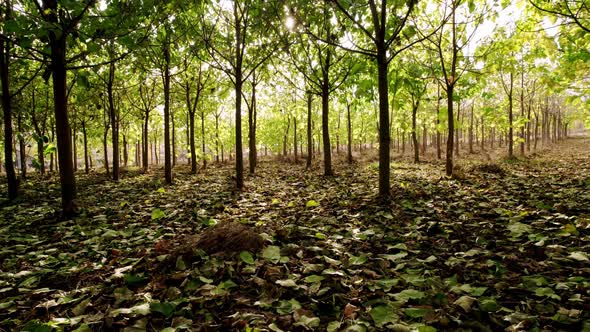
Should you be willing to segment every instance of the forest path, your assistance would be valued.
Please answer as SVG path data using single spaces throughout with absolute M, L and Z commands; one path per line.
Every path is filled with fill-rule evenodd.
M 53 217 L 59 204 L 59 189 L 54 180 L 30 180 L 24 184 L 25 198 L 20 204 L 0 208 L 0 330 L 17 330 L 28 322 L 30 328 L 47 324 L 71 330 L 80 327 L 96 330 L 187 328 L 195 330 L 239 330 L 247 326 L 275 330 L 336 329 L 385 330 L 398 327 L 446 330 L 469 329 L 498 330 L 536 327 L 551 330 L 581 330 L 590 326 L 590 272 L 588 256 L 590 244 L 590 138 L 578 137 L 541 149 L 526 158 L 481 162 L 476 154 L 461 157 L 462 173 L 459 179 L 446 179 L 440 161 L 412 164 L 401 158 L 392 163 L 393 200 L 389 206 L 375 204 L 377 163 L 336 164 L 336 177 L 323 177 L 319 168 L 306 172 L 304 166 L 264 160 L 255 175 L 246 177 L 247 188 L 241 195 L 231 191 L 231 165 L 210 169 L 195 176 L 180 167 L 173 186 L 164 186 L 160 171 L 145 175 L 129 171 L 117 185 L 105 180 L 101 174 L 79 175 L 81 215 L 73 221 L 57 222 Z M 186 235 L 198 234 L 216 223 L 227 221 L 245 223 L 266 240 L 262 251 L 209 257 L 198 250 L 191 257 L 181 256 L 174 250 L 187 244 Z

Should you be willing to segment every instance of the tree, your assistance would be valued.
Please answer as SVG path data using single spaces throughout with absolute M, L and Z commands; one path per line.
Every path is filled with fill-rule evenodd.
M 343 85 L 355 66 L 352 58 L 334 46 L 339 36 L 331 21 L 332 12 L 328 6 L 323 6 L 319 12 L 314 5 L 308 6 L 301 4 L 292 14 L 297 16 L 299 21 L 304 17 L 315 24 L 307 24 L 305 29 L 313 38 L 297 33 L 297 41 L 289 43 L 289 60 L 299 73 L 303 75 L 308 86 L 308 91 L 321 97 L 322 110 L 321 114 L 323 151 L 324 155 L 324 175 L 333 176 L 329 127 L 329 106 L 331 94 Z M 326 41 L 321 44 L 317 41 Z M 297 86 L 296 82 L 291 84 Z
M 529 0 L 530 5 L 543 12 L 565 19 L 567 24 L 575 25 L 587 33 L 590 33 L 590 6 L 586 1 L 572 0 L 555 0 L 549 1 Z
M 201 25 L 202 29 L 201 35 L 212 58 L 214 67 L 224 72 L 229 78 L 234 86 L 235 98 L 235 142 L 236 164 L 236 187 L 240 190 L 244 187 L 243 171 L 242 123 L 241 119 L 242 99 L 242 86 L 256 70 L 260 66 L 269 59 L 276 49 L 276 45 L 273 41 L 263 37 L 273 30 L 271 23 L 279 11 L 267 3 L 263 3 L 252 0 L 230 1 L 219 2 L 202 17 L 215 17 L 217 21 L 203 20 Z
M 379 102 L 379 196 L 387 201 L 390 197 L 390 139 L 389 118 L 388 67 L 390 62 L 400 53 L 421 40 L 416 37 L 416 30 L 409 22 L 410 17 L 416 8 L 417 2 L 412 0 L 404 2 L 383 0 L 379 3 L 373 0 L 367 0 L 360 3 L 347 2 L 340 0 L 329 0 L 337 9 L 339 22 L 345 27 L 346 31 L 354 31 L 354 36 L 351 32 L 348 41 L 353 45 L 350 47 L 344 46 L 347 50 L 370 57 L 376 62 Z

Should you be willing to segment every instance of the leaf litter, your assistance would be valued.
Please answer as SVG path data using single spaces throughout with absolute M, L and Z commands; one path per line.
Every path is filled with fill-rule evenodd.
M 188 168 L 177 167 L 174 185 L 164 187 L 160 170 L 148 175 L 128 170 L 118 184 L 105 180 L 103 174 L 79 175 L 81 215 L 70 221 L 57 221 L 59 189 L 55 178 L 27 180 L 23 185 L 25 199 L 15 205 L 3 205 L 0 214 L 0 329 L 31 331 L 163 330 L 168 331 L 199 330 L 335 331 L 558 330 L 590 330 L 590 177 L 589 140 L 577 139 L 571 148 L 546 150 L 534 156 L 496 165 L 465 159 L 470 166 L 461 179 L 445 179 L 440 162 L 412 165 L 401 159 L 393 167 L 394 199 L 387 207 L 376 202 L 377 169 L 370 162 L 336 166 L 337 177 L 322 178 L 320 167 L 308 172 L 300 165 L 261 160 L 256 176 L 247 177 L 247 187 L 241 195 L 231 190 L 231 167 L 210 168 L 204 173 L 189 175 Z

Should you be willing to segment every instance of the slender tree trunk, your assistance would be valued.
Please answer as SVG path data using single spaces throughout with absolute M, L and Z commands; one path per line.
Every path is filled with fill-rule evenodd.
M 512 73 L 510 73 L 511 87 L 510 87 L 508 99 L 509 105 L 508 104 L 509 110 L 509 129 L 507 141 L 508 145 L 508 155 L 509 157 L 513 157 L 513 136 L 513 108 L 512 87 Z
M 529 100 L 529 102 L 527 106 L 527 118 L 526 131 L 526 135 L 527 151 L 530 152 L 531 150 L 531 108 L 532 100 Z
M 76 206 L 75 202 L 76 192 L 76 185 L 72 157 L 72 151 L 69 121 L 67 107 L 66 43 L 66 35 L 58 36 L 53 32 L 49 32 L 50 45 L 51 51 L 51 63 L 54 98 L 54 104 L 58 149 L 58 157 L 62 198 L 62 217 L 66 218 L 70 217 L 76 213 Z M 57 1 L 53 0 L 47 0 L 50 5 L 46 7 L 52 11 L 47 20 L 53 23 L 57 23 Z
M 107 92 L 109 109 L 110 119 L 112 131 L 112 157 L 113 159 L 112 176 L 113 181 L 118 181 L 120 173 L 120 162 L 119 155 L 120 157 L 119 138 L 118 117 L 114 102 L 113 88 L 116 66 L 114 61 L 109 64 L 109 75 L 107 87 Z
M 103 137 L 103 141 L 104 159 L 104 165 L 107 177 L 110 177 L 109 163 L 108 154 L 108 147 L 107 143 L 108 135 L 108 126 L 105 130 Z
M 51 142 L 55 142 L 55 135 L 56 137 L 55 130 L 55 126 L 53 122 L 51 122 Z M 53 172 L 54 170 L 54 153 L 51 153 L 50 156 L 50 172 Z
M 220 149 L 219 128 L 219 115 L 217 112 L 215 115 L 215 127 L 216 147 L 216 160 L 218 164 L 220 161 L 220 157 L 219 153 Z M 223 162 L 223 157 L 222 160 Z
M 297 163 L 298 161 L 298 153 L 297 148 L 298 150 L 297 143 L 297 119 L 294 115 L 293 117 L 294 139 L 294 162 Z
M 190 112 L 189 119 L 189 132 L 190 142 L 191 166 L 191 173 L 196 175 L 197 171 L 197 158 L 196 153 L 195 132 L 195 114 L 194 112 Z
M 145 174 L 148 170 L 148 168 L 149 160 L 148 162 L 149 144 L 149 138 L 148 134 L 149 126 L 149 113 L 146 112 L 144 115 L 143 131 L 142 138 L 143 149 L 142 150 L 142 163 L 143 171 Z
M 447 176 L 452 176 L 453 172 L 453 159 L 454 137 L 454 131 L 455 133 L 454 122 L 453 108 L 454 104 L 453 102 L 454 84 L 447 84 L 447 91 L 448 125 L 448 131 L 446 153 L 446 159 L 445 168 Z
M 440 89 L 440 85 L 437 85 L 437 99 L 436 116 L 436 120 L 435 124 L 436 128 L 436 147 L 437 159 L 441 159 L 442 158 L 441 153 L 441 142 L 440 121 L 440 108 L 441 98 Z
M 205 146 L 205 115 L 202 111 L 202 113 L 200 113 L 201 123 L 201 136 L 202 146 L 203 164 L 203 169 L 206 169 L 207 167 L 206 144 Z
M 20 134 L 18 139 L 19 143 L 19 152 L 21 171 L 21 175 L 23 179 L 26 179 L 27 172 L 26 161 L 26 145 L 24 139 L 24 130 L 22 127 L 22 115 L 19 111 L 17 118 L 18 126 L 18 130 Z
M 414 155 L 414 163 L 419 163 L 419 149 L 417 135 L 417 111 L 419 106 L 419 102 L 414 102 L 414 104 L 412 108 L 412 129 L 411 136 L 413 145 Z
M 459 158 L 460 152 L 460 143 L 459 145 L 460 132 L 459 127 L 461 123 L 460 121 L 461 109 L 461 104 L 459 100 L 457 103 L 457 109 L 456 126 L 457 124 L 455 131 L 455 156 Z
M 428 135 L 426 125 L 424 122 L 422 125 L 422 155 L 425 156 L 427 148 L 427 143 Z
M 482 114 L 481 119 L 481 150 L 484 151 L 485 151 L 485 135 L 484 118 Z
M 123 133 L 123 151 L 124 167 L 127 167 L 128 163 L 128 144 L 125 133 L 124 135 Z
M 170 71 L 169 67 L 170 63 L 170 45 L 168 41 L 165 42 L 163 51 L 164 59 L 164 101 L 164 145 L 165 180 L 167 184 L 171 184 L 172 182 L 171 156 L 170 137 Z
M 307 149 L 306 164 L 306 168 L 311 168 L 312 162 L 313 149 L 312 134 L 312 94 L 308 90 L 307 95 Z
M 332 168 L 331 153 L 331 147 L 329 131 L 329 79 L 328 74 L 325 70 L 324 74 L 322 90 L 322 137 L 324 157 L 324 175 L 329 176 L 334 175 Z
M 290 117 L 287 117 L 287 124 L 283 139 L 283 158 L 286 159 L 287 157 L 287 152 L 288 154 L 287 147 L 288 137 L 290 126 Z
M 10 41 L 2 34 L 0 34 L 0 79 L 2 86 L 2 100 L 4 127 L 4 148 L 5 169 L 7 177 L 8 191 L 8 198 L 12 200 L 16 198 L 18 194 L 18 183 L 14 167 L 13 156 L 13 148 L 12 107 L 12 103 L 9 86 L 9 62 L 11 57 L 10 52 Z M 7 0 L 6 5 L 6 12 L 5 17 L 7 21 L 10 18 L 11 10 L 11 3 Z
M 89 169 L 88 150 L 88 142 L 87 135 L 86 122 L 82 120 L 81 126 L 82 124 L 83 141 L 84 149 L 84 158 L 85 174 L 89 174 Z
M 472 106 L 470 114 L 470 119 L 469 134 L 468 132 L 469 138 L 469 153 L 472 154 L 474 153 L 473 145 L 474 141 L 474 104 L 472 104 Z
M 176 166 L 176 133 L 175 129 L 174 112 L 170 112 L 170 116 L 172 125 L 172 130 L 171 134 L 172 138 L 172 165 L 173 167 Z
M 256 132 L 256 83 L 257 85 L 255 73 L 252 73 L 253 76 L 252 85 L 251 104 L 248 110 L 248 120 L 249 148 L 249 173 L 254 175 L 257 162 Z
M 390 134 L 389 125 L 388 83 L 388 73 L 387 50 L 384 40 L 381 37 L 377 45 L 377 59 L 379 106 L 379 198 L 389 200 L 390 196 Z M 384 30 L 379 33 L 384 35 Z
M 353 145 L 352 138 L 352 133 L 351 112 L 351 104 L 347 102 L 347 134 L 348 138 L 347 147 L 347 159 L 349 164 L 353 164 L 352 147 L 352 143 Z

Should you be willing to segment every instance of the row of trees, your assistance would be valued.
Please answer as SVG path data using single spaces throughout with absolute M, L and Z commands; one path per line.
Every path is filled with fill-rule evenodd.
M 308 168 L 315 152 L 322 150 L 324 174 L 333 176 L 332 153 L 347 146 L 347 159 L 351 162 L 353 145 L 379 143 L 379 195 L 386 200 L 390 193 L 390 151 L 411 142 L 416 162 L 431 144 L 439 157 L 446 151 L 446 174 L 453 175 L 453 158 L 459 154 L 459 142 L 465 142 L 470 152 L 503 143 L 512 157 L 516 143 L 521 154 L 537 146 L 537 139 L 563 138 L 573 123 L 583 117 L 585 83 L 577 74 L 588 66 L 586 16 L 587 8 L 555 7 L 539 8 L 561 17 L 561 33 L 552 36 L 538 26 L 543 19 L 536 3 L 519 5 L 524 14 L 487 36 L 480 32 L 497 20 L 500 9 L 482 1 L 404 2 L 383 0 L 352 3 L 341 0 L 326 0 L 322 5 L 302 0 L 283 1 L 227 0 L 196 3 L 184 1 L 87 1 L 75 2 L 8 0 L 1 5 L 3 23 L 0 40 L 5 172 L 7 176 L 9 199 L 18 196 L 18 183 L 14 168 L 15 150 L 19 152 L 22 176 L 26 175 L 26 148 L 32 141 L 37 147 L 33 164 L 43 175 L 47 161 L 53 170 L 55 151 L 62 187 L 62 208 L 65 217 L 75 213 L 75 172 L 78 166 L 78 145 L 82 145 L 85 172 L 92 166 L 93 150 L 102 145 L 102 161 L 113 180 L 119 180 L 121 165 L 127 166 L 131 159 L 146 172 L 151 159 L 159 162 L 159 147 L 164 147 L 165 182 L 172 183 L 172 167 L 185 149 L 193 172 L 197 172 L 199 158 L 204 168 L 208 158 L 224 159 L 227 154 L 235 159 L 237 188 L 244 187 L 243 130 L 247 132 L 249 172 L 255 173 L 257 156 L 269 150 L 286 155 L 291 146 L 295 160 L 305 154 Z M 585 39 L 572 39 L 572 32 Z

